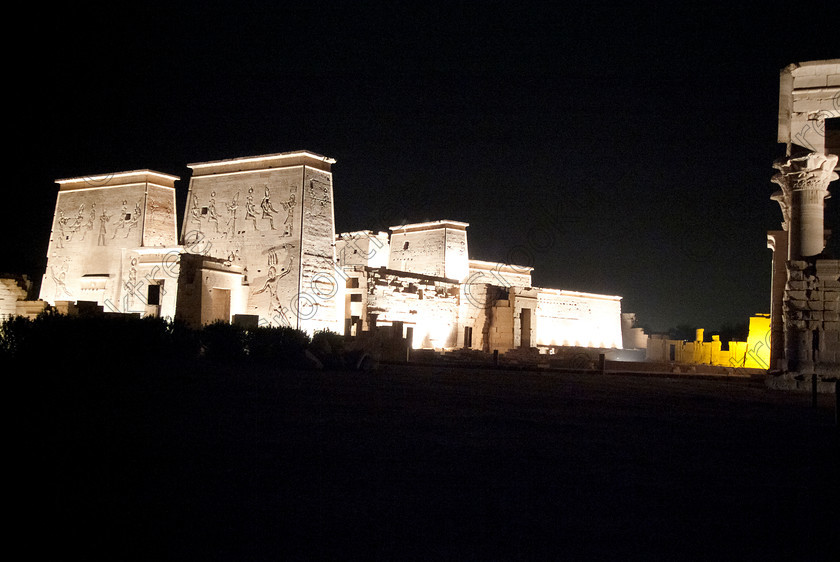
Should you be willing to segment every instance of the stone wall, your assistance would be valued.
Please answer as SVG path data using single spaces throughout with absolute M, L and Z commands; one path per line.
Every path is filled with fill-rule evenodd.
M 459 286 L 444 279 L 383 269 L 366 269 L 366 278 L 367 290 L 365 307 L 367 311 L 370 329 L 400 323 L 405 327 L 404 336 L 411 332 L 411 344 L 413 349 L 435 349 L 454 348 L 458 342 Z
M 442 220 L 429 223 L 417 223 L 391 228 L 389 263 L 389 269 L 464 281 L 469 273 L 466 230 L 467 224 L 455 221 Z
M 723 349 L 723 344 L 718 335 L 712 335 L 711 341 L 704 341 L 704 329 L 698 329 L 694 341 L 673 340 L 662 334 L 653 334 L 648 337 L 645 359 L 650 362 L 663 363 L 676 363 L 694 365 L 709 365 L 736 368 L 768 369 L 770 358 L 770 314 L 759 314 L 750 318 L 748 340 L 744 341 L 727 341 L 727 349 Z
M 373 233 L 372 231 L 368 230 L 337 234 L 335 244 L 337 265 L 341 267 L 363 266 L 376 268 L 383 267 L 388 267 L 390 250 L 388 234 L 384 232 Z
M 532 287 L 532 281 L 531 275 L 533 268 L 526 266 L 522 266 L 477 260 L 469 260 L 469 275 L 466 282 L 476 284 L 489 284 L 504 287 L 518 286 L 519 287 Z
M 304 190 L 302 198 L 301 246 L 300 260 L 301 265 L 300 284 L 297 300 L 292 302 L 292 314 L 298 318 L 298 327 L 311 334 L 319 330 L 342 331 L 343 307 L 337 306 L 342 286 L 341 281 L 335 277 L 336 266 L 332 174 L 306 165 L 304 173 Z
M 242 270 L 248 290 L 247 309 L 240 313 L 259 316 L 261 324 L 290 326 L 310 331 L 326 328 L 341 332 L 340 313 L 335 306 L 341 284 L 335 275 L 333 196 L 330 159 L 304 151 L 203 163 L 189 165 L 193 170 L 182 231 L 182 243 L 200 254 L 226 261 Z
M 104 309 L 109 312 L 135 313 L 144 316 L 175 318 L 177 303 L 177 287 L 183 250 L 179 247 L 169 248 L 148 248 L 140 247 L 123 250 L 120 268 L 122 283 L 118 286 L 114 301 L 104 300 Z M 82 299 L 86 301 L 102 302 L 99 287 L 103 285 L 105 280 L 95 276 L 83 278 Z
M 748 336 L 745 348 L 745 354 L 744 365 L 748 368 L 768 369 L 772 368 L 772 318 L 771 314 L 758 314 L 751 317 L 749 321 Z
M 636 326 L 636 317 L 634 313 L 621 313 L 622 331 L 622 344 L 624 349 L 645 349 L 647 346 L 647 334 L 645 334 L 644 329 Z
M 785 290 L 784 312 L 786 321 L 785 343 L 789 370 L 801 373 L 812 373 L 835 375 L 840 374 L 840 260 L 817 259 L 792 261 L 788 265 L 788 281 Z
M 620 297 L 541 288 L 538 293 L 537 320 L 537 345 L 548 346 L 575 346 L 605 348 L 622 348 L 621 312 Z
M 242 269 L 223 260 L 196 254 L 185 253 L 181 257 L 177 289 L 177 304 L 176 319 L 194 327 L 199 327 L 217 321 L 230 322 L 235 315 L 245 314 L 248 302 L 248 287 L 243 284 L 243 274 Z
M 27 296 L 33 283 L 27 279 L 25 275 L 0 275 L 0 322 L 18 314 L 19 302 L 27 302 Z
M 460 286 L 460 305 L 459 318 L 461 327 L 458 334 L 458 346 L 486 352 L 490 352 L 495 349 L 506 349 L 513 345 L 512 336 L 499 335 L 500 324 L 494 321 L 500 318 L 505 318 L 507 310 L 498 310 L 509 306 L 508 298 L 510 289 L 486 283 L 465 283 Z M 470 342 L 465 342 L 465 328 L 470 328 Z
M 147 276 L 132 265 L 132 251 L 139 248 L 156 249 L 176 246 L 177 242 L 175 219 L 175 177 L 146 170 L 91 177 L 57 180 L 60 186 L 48 249 L 47 266 L 41 285 L 40 298 L 50 304 L 60 301 L 94 301 L 113 312 L 138 312 L 127 306 L 126 294 L 131 299 Z
M 840 118 L 840 109 L 837 105 L 837 95 L 840 90 L 840 59 L 819 61 L 811 61 L 789 65 L 780 71 L 780 90 L 778 142 L 798 146 L 810 151 L 824 153 L 831 152 L 826 149 L 826 119 Z
M 545 348 L 557 346 L 570 346 L 612 348 L 622 349 L 620 297 L 615 297 L 557 290 L 526 287 L 505 287 L 491 284 L 467 283 L 460 286 L 461 303 L 460 314 L 461 333 L 466 326 L 472 328 L 472 343 L 471 348 L 488 352 L 497 351 L 501 353 L 520 348 Z M 459 334 L 459 347 L 463 346 L 463 334 Z

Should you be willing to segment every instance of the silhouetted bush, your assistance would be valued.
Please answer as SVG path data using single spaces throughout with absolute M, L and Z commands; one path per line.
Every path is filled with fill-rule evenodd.
M 340 334 L 327 330 L 322 330 L 314 333 L 310 347 L 311 352 L 323 363 L 324 367 L 331 368 L 343 368 L 345 365 L 345 352 L 344 337 Z
M 201 345 L 199 335 L 196 331 L 186 324 L 180 321 L 174 321 L 166 323 L 166 340 L 169 352 L 169 358 L 181 361 L 192 361 L 199 357 Z
M 32 320 L 21 317 L 15 317 L 0 324 L 0 361 L 18 364 L 25 367 L 49 369 L 58 376 L 75 372 L 116 374 L 144 370 L 151 372 L 166 372 L 167 367 L 176 368 L 199 358 L 214 363 L 247 363 L 264 366 L 297 368 L 314 366 L 313 355 L 326 368 L 355 367 L 362 355 L 358 352 L 347 352 L 342 335 L 328 330 L 316 332 L 311 339 L 304 331 L 289 327 L 260 327 L 248 330 L 225 322 L 216 322 L 195 330 L 184 324 L 151 317 L 143 318 L 134 315 L 108 314 L 69 316 L 49 311 Z
M 33 320 L 17 317 L 4 322 L 0 328 L 0 352 L 5 359 L 13 360 L 22 365 L 50 368 L 61 372 L 63 368 L 96 372 L 126 372 L 170 361 L 194 360 L 198 352 L 197 340 L 187 327 L 158 318 L 141 318 L 131 315 L 112 314 L 81 316 L 69 316 L 46 311 Z
M 199 335 L 203 357 L 210 361 L 219 362 L 241 362 L 247 357 L 246 344 L 246 331 L 241 327 L 221 321 L 217 321 L 203 327 Z
M 303 362 L 303 358 L 305 351 L 310 344 L 310 338 L 304 331 L 289 327 L 260 327 L 247 332 L 247 347 L 249 359 L 258 363 L 291 366 L 300 366 Z
M 25 349 L 34 328 L 32 320 L 25 317 L 16 316 L 9 319 L 0 324 L 0 361 L 7 362 L 19 356 Z

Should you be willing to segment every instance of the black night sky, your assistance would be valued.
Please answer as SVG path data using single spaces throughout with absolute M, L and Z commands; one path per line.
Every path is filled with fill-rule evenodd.
M 720 7 L 628 4 L 534 8 L 514 2 L 392 3 L 200 5 L 194 8 L 140 4 L 136 11 L 89 10 L 70 3 L 13 23 L 27 28 L 11 57 L 9 119 L 11 146 L 0 270 L 41 278 L 59 178 L 147 168 L 179 176 L 178 191 L 182 214 L 191 163 L 304 149 L 334 158 L 336 230 L 340 232 L 445 218 L 467 221 L 471 258 L 534 266 L 534 285 L 624 296 L 621 308 L 655 331 L 686 323 L 710 329 L 745 322 L 752 313 L 769 312 L 770 260 L 764 233 L 779 226 L 782 214 L 772 200 L 772 161 L 785 151 L 776 141 L 779 70 L 791 62 L 840 57 L 840 44 L 829 1 L 749 9 L 732 2 Z M 826 213 L 828 227 L 840 232 L 837 183 Z

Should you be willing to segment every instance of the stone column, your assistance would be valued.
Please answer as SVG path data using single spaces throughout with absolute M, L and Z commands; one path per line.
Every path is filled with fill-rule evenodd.
M 780 203 L 784 219 L 783 226 L 788 233 L 788 260 L 796 260 L 821 254 L 825 246 L 824 217 L 824 202 L 828 195 L 828 184 L 839 177 L 834 171 L 839 156 L 812 152 L 804 156 L 783 158 L 774 162 L 774 168 L 780 171 L 771 179 L 781 187 L 781 191 L 774 194 L 771 198 Z
M 780 368 L 779 360 L 784 359 L 784 330 L 783 307 L 784 297 L 787 280 L 787 271 L 786 267 L 788 251 L 787 246 L 788 239 L 786 231 L 769 231 L 767 235 L 768 247 L 773 251 L 772 266 L 771 297 L 771 305 L 770 309 L 771 315 L 770 356 L 769 369 L 775 369 Z
M 783 306 L 784 336 L 784 355 L 787 370 L 803 373 L 814 372 L 814 338 L 815 322 L 812 314 L 809 294 L 814 288 L 814 257 L 822 253 L 825 246 L 824 212 L 825 200 L 828 196 L 828 184 L 839 177 L 834 171 L 839 156 L 812 152 L 802 156 L 785 157 L 776 161 L 773 167 L 779 171 L 771 180 L 782 188 L 771 197 L 780 204 L 783 216 L 783 228 L 787 233 L 787 275 Z

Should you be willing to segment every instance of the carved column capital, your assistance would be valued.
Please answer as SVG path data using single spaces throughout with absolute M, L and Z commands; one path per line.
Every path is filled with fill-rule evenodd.
M 775 161 L 773 167 L 778 171 L 771 180 L 780 186 L 781 190 L 774 193 L 771 198 L 779 203 L 783 216 L 782 228 L 789 232 L 789 260 L 819 254 L 823 249 L 825 243 L 823 225 L 824 201 L 828 196 L 828 184 L 839 178 L 834 169 L 838 161 L 838 156 L 812 152 L 802 156 L 785 157 Z
M 829 182 L 838 179 L 838 174 L 833 171 L 838 161 L 838 156 L 812 152 L 800 157 L 786 157 L 775 161 L 773 167 L 779 171 L 771 180 L 781 186 L 783 192 L 786 196 L 793 191 L 806 190 L 827 191 Z

